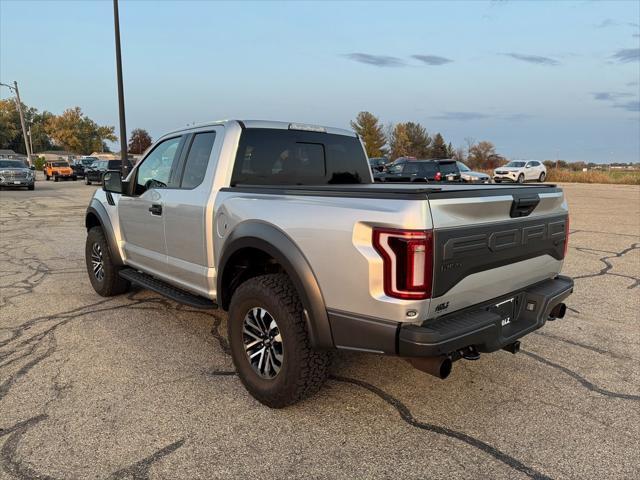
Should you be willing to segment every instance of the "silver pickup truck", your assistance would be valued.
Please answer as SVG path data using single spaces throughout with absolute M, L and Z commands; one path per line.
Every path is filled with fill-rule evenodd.
M 196 308 L 221 308 L 228 312 L 228 336 L 237 375 L 254 398 L 271 407 L 287 406 L 317 391 L 327 378 L 332 348 L 405 357 L 417 368 L 444 379 L 450 374 L 453 362 L 502 349 L 517 353 L 520 338 L 565 314 L 564 299 L 573 291 L 573 280 L 559 275 L 567 249 L 569 218 L 563 191 L 553 185 L 375 184 L 360 139 L 351 131 L 307 125 L 258 121 L 223 121 L 180 130 L 159 138 L 125 179 L 116 171 L 107 171 L 86 212 L 86 264 L 91 283 L 98 295 L 109 296 L 123 293 L 134 283 Z

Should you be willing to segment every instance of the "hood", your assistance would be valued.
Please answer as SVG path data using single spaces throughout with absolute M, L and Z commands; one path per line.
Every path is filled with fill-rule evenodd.
M 501 171 L 510 171 L 508 172 L 518 171 L 525 167 L 499 167 L 494 170 L 496 171 L 500 170 Z
M 32 171 L 28 168 L 24 167 L 17 167 L 19 168 L 11 167 L 12 168 L 6 167 L 8 168 L 0 168 L 0 172 L 29 172 Z

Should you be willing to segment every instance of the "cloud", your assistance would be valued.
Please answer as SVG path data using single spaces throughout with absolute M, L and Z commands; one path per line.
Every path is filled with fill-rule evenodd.
M 606 28 L 611 27 L 628 26 L 637 28 L 640 27 L 640 24 L 639 24 L 635 22 L 622 22 L 608 18 L 604 19 L 601 23 L 596 25 L 596 28 Z
M 632 35 L 634 38 L 640 38 L 640 34 L 636 33 Z
M 452 112 L 443 112 L 442 114 L 431 117 L 440 120 L 465 121 L 485 119 L 490 117 L 490 115 L 484 113 L 478 112 L 469 112 L 456 111 Z
M 605 101 L 613 101 L 617 100 L 621 98 L 630 97 L 633 95 L 629 93 L 619 92 L 593 92 L 592 95 L 594 100 Z
M 433 66 L 437 66 L 442 65 L 453 62 L 453 60 L 443 57 L 435 55 L 423 55 L 417 54 L 412 56 L 412 58 L 416 59 L 422 62 L 427 65 Z
M 527 120 L 533 117 L 533 115 L 525 113 L 517 113 L 513 114 L 508 114 L 504 116 L 505 119 L 511 121 L 520 121 Z
M 343 56 L 349 59 L 357 62 L 375 66 L 380 67 L 401 67 L 406 65 L 405 61 L 399 58 L 391 56 L 377 55 L 362 53 L 350 53 Z
M 614 104 L 613 107 L 625 110 L 629 112 L 640 112 L 640 99 L 635 99 L 637 100 L 634 100 L 618 104 Z
M 510 52 L 512 53 L 506 53 L 505 55 L 521 61 L 535 64 L 551 66 L 555 66 L 560 65 L 560 62 L 554 59 L 547 57 L 535 55 L 522 54 L 518 53 Z
M 628 49 L 620 49 L 611 57 L 615 60 L 620 63 L 628 63 L 636 61 L 640 61 L 640 48 L 632 48 Z

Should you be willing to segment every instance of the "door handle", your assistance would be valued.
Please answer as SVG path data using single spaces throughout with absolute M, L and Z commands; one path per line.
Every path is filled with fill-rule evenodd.
M 162 215 L 162 205 L 158 204 L 152 204 L 152 206 L 148 208 L 152 215 Z

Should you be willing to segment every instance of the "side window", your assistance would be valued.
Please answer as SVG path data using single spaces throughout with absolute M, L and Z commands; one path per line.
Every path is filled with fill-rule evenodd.
M 535 162 L 527 162 L 526 167 L 531 167 L 535 166 L 534 163 Z
M 197 187 L 201 184 L 204 178 L 215 139 L 215 132 L 197 133 L 193 139 L 186 161 L 181 184 L 181 188 L 190 189 Z
M 176 160 L 179 145 L 181 141 L 181 137 L 168 139 L 157 145 L 151 153 L 145 158 L 143 162 L 137 170 L 135 191 L 138 195 L 143 193 L 149 189 L 166 188 L 169 183 L 173 164 Z

